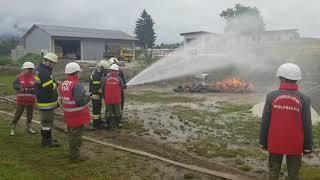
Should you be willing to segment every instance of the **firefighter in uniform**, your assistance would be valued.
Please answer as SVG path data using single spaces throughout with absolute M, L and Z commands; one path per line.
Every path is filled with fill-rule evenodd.
M 299 172 L 301 165 L 301 155 L 311 153 L 312 149 L 312 129 L 310 107 L 310 99 L 299 91 L 296 82 L 302 79 L 300 68 L 296 65 L 291 63 L 287 63 L 280 66 L 277 72 L 277 75 L 280 79 L 280 85 L 279 90 L 273 91 L 267 95 L 263 113 L 260 135 L 260 147 L 269 152 L 269 180 L 278 180 L 281 169 L 283 156 L 286 156 L 288 175 L 288 179 L 293 180 L 299 179 Z
M 40 63 L 39 67 L 36 70 L 36 89 L 37 105 L 40 111 L 41 127 L 41 131 L 42 139 L 41 143 L 43 147 L 56 147 L 61 146 L 52 140 L 52 130 L 54 118 L 54 110 L 58 107 L 57 98 L 58 94 L 57 93 L 57 83 L 59 86 L 59 82 L 53 81 L 52 73 L 53 67 L 58 61 L 58 56 L 53 53 L 48 52 L 44 57 L 44 61 Z
M 103 79 L 102 83 L 102 87 L 106 109 L 105 112 L 106 124 L 106 128 L 110 128 L 112 127 L 114 122 L 115 122 L 116 126 L 121 128 L 122 126 L 121 120 L 122 116 L 121 103 L 121 94 L 123 90 L 124 86 L 124 84 L 122 80 L 119 76 L 119 69 L 118 65 L 114 64 L 110 66 L 110 73 Z
M 124 103 L 125 99 L 124 95 L 124 91 L 127 87 L 126 86 L 126 82 L 125 77 L 123 72 L 119 67 L 119 73 L 118 73 L 120 78 L 121 78 L 123 83 L 124 83 L 123 91 L 121 93 L 121 109 L 123 112 L 124 108 Z M 119 61 L 115 58 L 113 57 L 109 59 L 109 61 L 110 65 L 117 64 L 118 64 Z
M 17 78 L 13 83 L 13 87 L 15 91 L 16 89 L 16 104 L 17 102 L 16 112 L 11 124 L 12 128 L 10 133 L 11 137 L 15 135 L 15 129 L 16 125 L 18 122 L 24 111 L 25 108 L 27 112 L 27 122 L 26 126 L 27 128 L 27 132 L 31 134 L 35 134 L 36 133 L 32 128 L 32 124 L 31 126 L 33 115 L 33 110 L 36 98 L 35 93 L 35 76 L 33 71 L 35 67 L 33 63 L 29 62 L 25 62 L 22 66 L 22 73 L 20 73 L 17 77 Z
M 90 78 L 89 88 L 89 92 L 91 97 L 92 106 L 93 122 L 93 127 L 96 128 L 100 127 L 103 123 L 101 119 L 102 100 L 101 85 L 101 81 L 104 76 L 108 73 L 110 66 L 109 62 L 106 60 L 101 60 L 98 65 L 98 68 L 94 70 Z
M 85 160 L 85 157 L 80 157 L 80 149 L 82 138 L 83 129 L 84 125 L 90 123 L 90 113 L 88 105 L 87 105 L 90 100 L 90 98 L 86 93 L 83 87 L 80 85 L 79 74 L 81 70 L 80 66 L 77 63 L 73 62 L 66 65 L 65 70 L 65 74 L 68 74 L 66 79 L 59 88 L 59 90 L 64 111 L 64 119 L 66 124 L 68 128 L 69 156 L 71 161 L 78 160 Z

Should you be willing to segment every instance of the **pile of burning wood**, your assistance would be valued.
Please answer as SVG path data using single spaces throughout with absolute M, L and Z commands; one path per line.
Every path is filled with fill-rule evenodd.
M 203 93 L 208 92 L 212 92 L 231 93 L 250 93 L 254 92 L 254 85 L 251 83 L 237 79 L 238 78 L 229 78 L 222 81 L 214 83 L 208 85 L 198 84 L 192 84 L 188 85 L 180 86 L 174 89 L 174 92 L 189 92 L 193 93 L 198 92 Z
M 222 81 L 211 84 L 209 87 L 210 88 L 219 92 L 237 93 L 250 93 L 254 91 L 254 87 L 253 84 L 245 81 L 240 80 L 236 78 L 229 78 Z

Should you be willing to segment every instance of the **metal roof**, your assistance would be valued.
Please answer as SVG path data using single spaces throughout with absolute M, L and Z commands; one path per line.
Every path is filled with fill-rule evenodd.
M 61 26 L 49 25 L 45 25 L 35 24 L 25 33 L 23 37 L 27 36 L 33 29 L 37 27 L 48 33 L 50 36 L 67 37 L 89 38 L 106 39 L 127 40 L 133 40 L 133 41 L 137 40 L 137 39 L 119 30 L 111 30 L 95 29 L 87 28 L 71 27 Z
M 180 33 L 181 36 L 183 36 L 195 34 L 207 34 L 218 35 L 218 34 L 210 32 L 204 31 L 192 31 L 194 32 L 190 32 Z

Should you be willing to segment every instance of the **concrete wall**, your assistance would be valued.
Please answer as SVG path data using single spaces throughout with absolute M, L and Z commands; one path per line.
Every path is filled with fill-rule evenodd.
M 50 35 L 39 28 L 37 27 L 35 27 L 25 38 L 25 47 L 26 49 L 39 50 L 50 51 L 51 47 L 51 37 Z
M 103 58 L 103 54 L 105 50 L 105 40 L 99 39 L 82 39 L 81 42 L 81 55 L 83 60 L 99 60 Z

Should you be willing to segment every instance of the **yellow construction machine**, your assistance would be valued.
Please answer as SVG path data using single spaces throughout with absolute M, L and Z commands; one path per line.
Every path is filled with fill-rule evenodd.
M 112 49 L 107 45 L 106 44 L 105 49 L 104 58 L 108 59 L 112 57 L 114 57 L 121 61 L 131 62 L 134 58 L 134 54 L 132 49 L 126 49 L 122 48 L 110 50 Z

